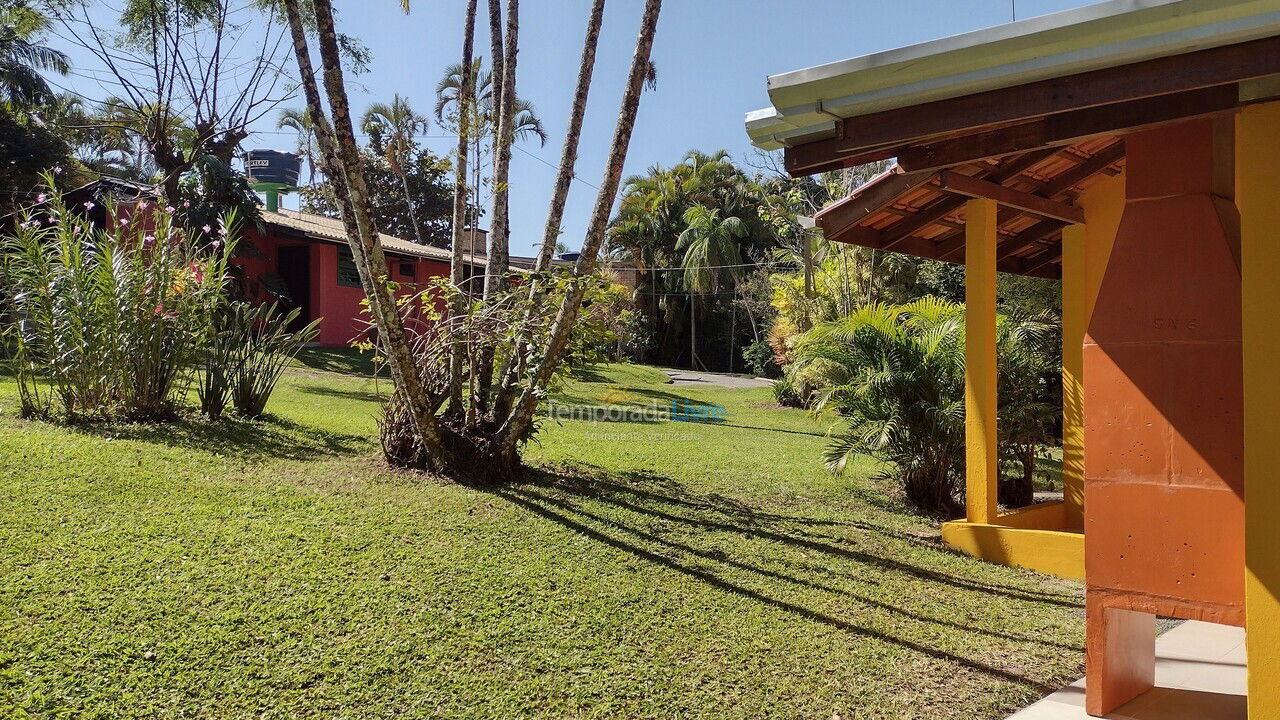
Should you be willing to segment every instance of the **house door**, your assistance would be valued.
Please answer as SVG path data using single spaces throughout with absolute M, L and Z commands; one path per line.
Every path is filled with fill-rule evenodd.
M 279 247 L 278 254 L 279 274 L 287 289 L 292 304 L 282 307 L 286 311 L 295 307 L 300 308 L 300 312 L 290 329 L 294 331 L 311 320 L 310 295 L 311 284 L 310 271 L 310 246 Z

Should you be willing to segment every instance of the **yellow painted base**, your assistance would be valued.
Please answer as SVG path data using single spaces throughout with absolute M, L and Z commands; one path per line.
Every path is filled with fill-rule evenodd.
M 948 546 L 996 564 L 1026 568 L 1068 579 L 1083 580 L 1085 575 L 1084 560 L 1084 537 L 1082 533 L 1063 530 L 1066 519 L 1066 508 L 1063 502 L 1042 504 L 1000 515 L 995 523 L 973 523 L 961 520 L 944 523 L 942 527 L 942 539 Z

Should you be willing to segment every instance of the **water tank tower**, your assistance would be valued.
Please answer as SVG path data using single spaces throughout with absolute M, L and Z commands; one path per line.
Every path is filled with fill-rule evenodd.
M 266 210 L 273 212 L 279 211 L 279 196 L 281 192 L 292 192 L 296 190 L 300 172 L 301 159 L 297 154 L 272 150 L 259 149 L 248 151 L 245 162 L 247 174 L 252 188 L 256 191 L 264 193 L 266 200 Z

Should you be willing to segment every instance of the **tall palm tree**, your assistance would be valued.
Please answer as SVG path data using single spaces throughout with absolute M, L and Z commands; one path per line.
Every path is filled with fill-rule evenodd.
M 685 212 L 684 217 L 687 226 L 678 239 L 677 250 L 685 252 L 682 263 L 685 285 L 690 292 L 705 293 L 718 291 L 721 279 L 726 276 L 732 278 L 737 276 L 742 259 L 738 242 L 747 235 L 746 223 L 737 216 L 722 217 L 720 210 L 694 205 Z
M 408 166 L 412 161 L 412 154 L 415 147 L 414 137 L 427 131 L 428 125 L 427 117 L 416 112 L 408 100 L 396 93 L 391 103 L 375 103 L 369 106 L 362 117 L 361 126 L 362 132 L 382 138 L 384 156 L 392 170 L 400 178 L 417 242 L 421 245 L 423 241 L 415 206 L 408 182 Z
M 475 100 L 465 112 L 458 100 L 462 91 L 464 71 L 460 62 L 446 67 L 436 87 L 436 102 L 433 112 L 439 123 L 467 124 L 471 195 L 470 203 L 477 213 L 483 202 L 481 196 L 483 169 L 483 158 L 495 139 L 497 121 L 492 74 L 484 69 L 484 58 L 476 55 L 471 63 L 471 86 Z M 548 136 L 533 104 L 517 96 L 513 109 L 512 128 L 512 140 L 518 143 L 536 139 L 540 146 L 545 146 Z M 473 217 L 466 223 L 471 226 L 477 225 L 477 218 Z
M 47 18 L 27 2 L 11 2 L 0 6 L 0 101 L 11 108 L 24 109 L 32 108 L 50 100 L 53 94 L 46 80 L 41 76 L 41 72 L 53 72 L 65 76 L 70 70 L 69 58 L 58 50 L 39 44 L 35 39 L 50 26 Z
M 308 166 L 308 185 L 314 185 L 315 181 L 316 159 L 317 154 L 315 124 L 312 119 L 309 108 L 287 108 L 281 110 L 276 123 L 277 129 L 293 130 L 297 135 L 297 144 L 298 150 L 306 158 Z
M 691 367 L 697 370 L 696 335 L 696 295 L 718 291 L 722 276 L 736 277 L 742 260 L 738 242 L 747 235 L 746 224 L 737 216 L 721 217 L 719 210 L 693 204 L 684 214 L 686 228 L 679 237 L 676 249 L 685 253 L 682 261 L 684 284 L 690 295 L 690 345 Z
M 581 254 L 574 269 L 574 276 L 578 281 L 571 284 L 561 300 L 555 319 L 549 331 L 540 362 L 531 374 L 533 381 L 526 386 L 498 438 L 501 445 L 513 452 L 517 444 L 524 441 L 534 418 L 534 413 L 547 385 L 567 350 L 571 332 L 576 323 L 586 289 L 582 278 L 594 273 L 597 258 L 602 247 L 619 187 L 635 124 L 645 83 L 652 73 L 651 54 L 663 0 L 646 0 L 629 73 L 616 123 L 604 174 L 588 225 Z

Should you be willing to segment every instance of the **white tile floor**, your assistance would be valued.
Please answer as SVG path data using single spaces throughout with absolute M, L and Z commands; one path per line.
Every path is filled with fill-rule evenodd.
M 1239 628 L 1192 621 L 1188 621 L 1157 638 L 1156 687 L 1106 717 L 1113 720 L 1246 720 L 1246 704 L 1245 633 Z M 1084 680 L 1082 679 L 1015 714 L 1008 720 L 1085 720 L 1089 718 L 1084 709 Z

